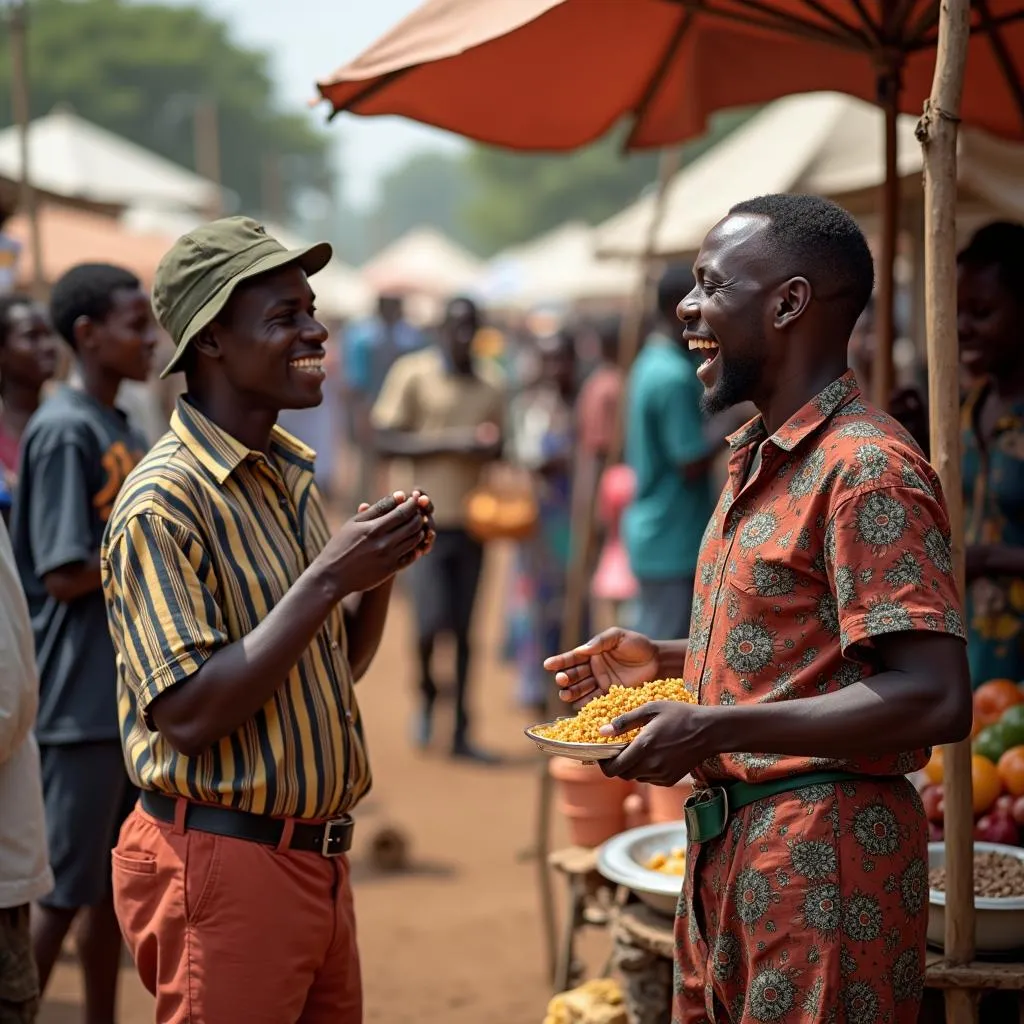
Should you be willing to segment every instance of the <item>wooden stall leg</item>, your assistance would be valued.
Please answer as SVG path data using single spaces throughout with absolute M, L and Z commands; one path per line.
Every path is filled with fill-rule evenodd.
M 672 962 L 634 944 L 621 928 L 615 928 L 613 935 L 612 963 L 622 978 L 624 999 L 630 1024 L 670 1024 L 673 986 Z
M 978 1001 L 979 995 L 978 991 L 950 988 L 945 991 L 946 1024 L 978 1024 Z
M 1017 994 L 1018 1014 L 1018 1024 L 1024 1024 L 1024 992 Z
M 568 898 L 554 981 L 555 994 L 569 990 L 573 982 L 575 953 L 575 940 L 578 929 L 583 922 L 583 912 L 586 899 L 586 886 L 584 876 L 570 875 L 567 880 Z

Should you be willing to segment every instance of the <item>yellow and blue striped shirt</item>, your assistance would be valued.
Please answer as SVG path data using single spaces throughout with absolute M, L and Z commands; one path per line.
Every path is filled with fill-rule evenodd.
M 101 566 L 110 627 L 117 656 L 119 719 L 129 773 L 139 787 L 268 815 L 307 818 L 331 817 L 350 808 L 369 790 L 371 777 L 348 658 L 342 608 L 336 607 L 308 649 L 266 706 L 238 731 L 198 757 L 181 756 L 153 727 L 146 710 L 157 696 L 194 675 L 216 651 L 253 631 L 327 543 L 330 533 L 313 476 L 314 453 L 279 428 L 274 428 L 269 456 L 248 449 L 181 398 L 168 431 L 130 475 L 118 497 L 103 543 Z

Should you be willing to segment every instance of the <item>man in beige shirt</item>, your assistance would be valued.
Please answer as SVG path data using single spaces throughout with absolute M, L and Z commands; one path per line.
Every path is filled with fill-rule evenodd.
M 423 748 L 430 743 L 437 690 L 432 671 L 432 657 L 436 639 L 442 632 L 452 632 L 456 645 L 455 722 L 452 756 L 478 761 L 494 760 L 470 742 L 467 697 L 470 660 L 470 626 L 482 561 L 482 545 L 466 531 L 465 500 L 479 482 L 482 466 L 500 455 L 503 402 L 501 390 L 476 372 L 470 351 L 481 320 L 475 303 L 460 297 L 449 302 L 437 345 L 399 358 L 388 374 L 371 416 L 379 455 L 392 461 L 392 485 L 413 480 L 434 502 L 437 537 L 431 556 L 410 568 L 408 577 L 416 611 L 420 668 L 421 708 L 415 724 L 415 741 Z
M 33 733 L 38 701 L 38 680 L 33 633 L 7 529 L 0 523 L 0 1004 L 0 1020 L 6 1024 L 30 1024 L 36 1017 L 39 1001 L 39 983 L 31 945 L 29 926 L 29 903 L 53 890 L 54 880 L 48 862 L 39 753 Z

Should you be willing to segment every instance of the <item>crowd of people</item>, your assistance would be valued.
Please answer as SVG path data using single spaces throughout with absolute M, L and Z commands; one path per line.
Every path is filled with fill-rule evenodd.
M 3 482 L 0 576 L 5 611 L 0 638 L 0 1021 L 31 1021 L 70 928 L 77 925 L 88 1024 L 114 1021 L 120 951 L 126 942 L 161 1021 L 359 1021 L 362 1013 L 349 862 L 354 809 L 372 778 L 354 686 L 378 652 L 394 585 L 403 586 L 414 612 L 418 704 L 410 741 L 426 751 L 438 731 L 441 638 L 454 646 L 449 754 L 471 764 L 497 761 L 473 734 L 473 612 L 488 545 L 469 509 L 502 465 L 517 467 L 534 518 L 517 534 L 508 585 L 506 653 L 516 666 L 518 703 L 535 722 L 552 688 L 574 705 L 617 683 L 681 677 L 700 703 L 649 706 L 612 723 L 610 735 L 647 722 L 642 736 L 603 768 L 609 775 L 669 785 L 692 773 L 702 794 L 689 812 L 690 862 L 677 930 L 676 1021 L 825 1020 L 835 1005 L 875 1008 L 850 1020 L 915 1022 L 923 974 L 927 833 L 907 774 L 923 766 L 927 746 L 961 739 L 970 729 L 970 682 L 1024 676 L 1024 368 L 1017 343 L 1024 275 L 1024 226 L 996 223 L 977 232 L 958 262 L 969 593 L 957 595 L 942 490 L 922 451 L 921 394 L 901 393 L 892 417 L 869 406 L 848 363 L 869 361 L 873 262 L 861 231 L 841 208 L 811 196 L 769 196 L 736 206 L 708 236 L 694 266 L 665 269 L 640 352 L 627 373 L 617 363 L 618 320 L 570 321 L 531 333 L 511 330 L 485 359 L 486 313 L 470 297 L 452 297 L 432 331 L 407 323 L 399 296 L 382 296 L 376 316 L 348 327 L 339 343 L 348 429 L 361 466 L 349 519 L 327 505 L 332 473 L 278 420 L 320 406 L 332 341 L 315 314 L 315 275 L 332 256 L 327 243 L 289 251 L 247 217 L 220 219 L 180 238 L 160 264 L 151 297 L 128 269 L 102 263 L 75 267 L 54 284 L 47 308 L 20 294 L 0 300 L 0 464 Z M 637 594 L 621 625 L 560 654 L 575 495 L 593 494 L 619 458 L 619 413 L 634 491 L 620 527 Z M 149 379 L 161 332 L 174 346 L 163 372 L 185 380 L 166 431 L 154 444 L 118 406 L 122 384 Z M 73 353 L 73 379 L 54 385 L 66 351 Z

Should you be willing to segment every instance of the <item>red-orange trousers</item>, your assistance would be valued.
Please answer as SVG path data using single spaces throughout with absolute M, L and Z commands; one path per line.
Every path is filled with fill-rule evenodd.
M 925 817 L 918 796 L 909 781 L 816 785 L 755 803 L 735 812 L 723 837 L 688 848 L 688 868 L 675 929 L 677 955 L 672 1024 L 916 1024 L 923 991 L 928 889 Z
M 156 997 L 156 1024 L 361 1024 L 362 996 L 348 858 L 325 858 L 316 853 L 277 849 L 249 841 L 182 829 L 156 820 L 137 807 L 125 822 L 113 855 L 114 902 L 121 928 L 145 987 Z

